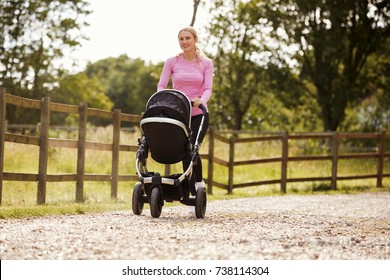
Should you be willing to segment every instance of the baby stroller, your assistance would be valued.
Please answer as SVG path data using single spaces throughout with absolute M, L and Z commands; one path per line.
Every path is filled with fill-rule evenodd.
M 134 214 L 141 215 L 145 203 L 150 203 L 150 208 L 151 216 L 155 218 L 160 217 L 165 200 L 167 202 L 179 201 L 185 205 L 195 206 L 195 213 L 197 218 L 204 218 L 206 210 L 207 197 L 205 187 L 195 189 L 195 186 L 190 186 L 190 179 L 192 175 L 193 167 L 196 163 L 197 154 L 201 145 L 198 141 L 201 130 L 202 131 L 206 109 L 202 104 L 199 108 L 203 111 L 203 116 L 197 137 L 194 145 L 191 144 L 191 116 L 192 106 L 187 96 L 183 93 L 177 90 L 162 90 L 157 92 L 151 96 L 146 105 L 146 110 L 140 123 L 142 137 L 138 139 L 138 150 L 136 156 L 136 172 L 140 181 L 135 184 L 132 196 L 132 209 Z M 190 161 L 188 168 L 181 174 L 174 174 L 164 177 L 156 172 L 148 172 L 146 165 L 146 160 L 150 149 L 151 156 L 156 162 L 164 164 L 172 164 L 180 162 L 185 159 Z

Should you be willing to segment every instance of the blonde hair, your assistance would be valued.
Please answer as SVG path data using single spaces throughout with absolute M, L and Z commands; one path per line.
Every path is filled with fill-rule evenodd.
M 197 31 L 192 26 L 188 26 L 183 28 L 178 32 L 178 38 L 182 31 L 186 31 L 192 34 L 194 38 L 198 40 L 199 39 L 197 33 Z M 206 57 L 207 59 L 207 55 L 197 46 L 196 47 L 196 57 L 198 62 L 202 61 L 201 60 L 201 57 Z

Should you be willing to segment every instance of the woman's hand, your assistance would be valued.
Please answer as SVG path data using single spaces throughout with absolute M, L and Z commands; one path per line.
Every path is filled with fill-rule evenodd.
M 193 100 L 193 106 L 197 108 L 202 104 L 202 102 L 200 98 L 195 98 L 197 99 Z

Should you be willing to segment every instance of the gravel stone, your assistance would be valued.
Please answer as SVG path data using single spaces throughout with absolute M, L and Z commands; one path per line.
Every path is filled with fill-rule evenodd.
M 213 201 L 208 203 L 205 219 L 196 219 L 194 213 L 189 213 L 187 206 L 164 207 L 160 219 L 151 218 L 148 208 L 139 216 L 133 214 L 131 210 L 98 214 L 52 216 L 35 218 L 0 220 L 0 259 L 10 259 L 75 260 L 79 259 L 96 260 L 131 260 L 192 259 L 215 260 L 242 259 L 303 260 L 326 259 L 363 260 L 367 259 L 390 260 L 390 192 L 374 193 L 331 195 L 289 195 Z

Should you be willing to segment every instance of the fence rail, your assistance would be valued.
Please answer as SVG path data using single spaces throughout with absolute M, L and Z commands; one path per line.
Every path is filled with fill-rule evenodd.
M 3 187 L 3 181 L 25 181 L 38 182 L 37 193 L 37 204 L 46 204 L 46 182 L 53 182 L 76 181 L 76 202 L 83 202 L 84 196 L 84 181 L 111 181 L 111 198 L 117 198 L 118 182 L 123 181 L 137 181 L 138 177 L 134 174 L 119 174 L 119 153 L 124 152 L 137 152 L 138 146 L 134 145 L 120 145 L 120 132 L 123 121 L 139 125 L 141 115 L 124 114 L 119 110 L 109 111 L 91 108 L 84 104 L 79 106 L 55 103 L 46 97 L 40 101 L 23 98 L 6 93 L 5 89 L 0 87 L 0 205 L 2 201 Z M 287 192 L 287 183 L 318 181 L 330 181 L 332 189 L 337 189 L 337 181 L 344 180 L 364 179 L 377 178 L 377 187 L 383 187 L 383 178 L 390 177 L 390 173 L 384 173 L 384 160 L 390 157 L 390 153 L 385 151 L 385 141 L 390 138 L 390 134 L 385 132 L 377 133 L 303 133 L 291 135 L 287 132 L 275 133 L 271 135 L 238 138 L 239 132 L 219 132 L 211 127 L 208 134 L 208 153 L 200 155 L 208 164 L 207 178 L 208 192 L 212 194 L 213 186 L 224 189 L 231 195 L 233 189 L 272 184 L 280 184 L 281 192 Z M 4 152 L 5 142 L 11 142 L 28 145 L 34 145 L 39 147 L 38 174 L 4 172 Z M 25 108 L 32 108 L 40 111 L 40 123 L 37 136 L 15 134 L 6 131 L 6 112 L 7 104 Z M 77 165 L 75 174 L 47 174 L 48 152 L 51 147 L 57 147 L 77 149 Z M 49 138 L 50 116 L 52 112 L 79 114 L 78 135 L 78 140 Z M 268 163 L 280 163 L 280 178 L 247 182 L 234 183 L 235 167 Z M 245 144 L 275 141 L 281 143 L 281 156 L 256 159 L 236 160 L 235 151 L 237 144 Z M 332 167 L 331 175 L 321 177 L 289 178 L 287 171 L 289 162 L 299 162 L 302 161 L 331 161 Z M 289 156 L 289 140 L 317 139 L 326 140 L 331 148 L 331 154 L 323 155 Z M 111 120 L 113 125 L 113 137 L 112 143 L 101 143 L 86 141 L 86 134 L 88 117 L 95 117 Z M 373 158 L 377 160 L 377 172 L 373 174 L 368 174 L 349 176 L 339 176 L 338 171 L 338 164 L 340 159 L 362 159 Z M 85 174 L 86 149 L 112 152 L 111 174 Z M 357 154 L 342 154 L 339 150 L 339 144 L 342 139 L 373 139 L 377 141 L 376 151 Z M 214 179 L 214 171 L 216 164 L 228 168 L 228 177 L 227 184 L 219 182 Z M 230 146 L 227 160 L 218 157 L 215 152 L 215 147 L 221 142 Z M 169 165 L 165 170 L 169 174 Z

